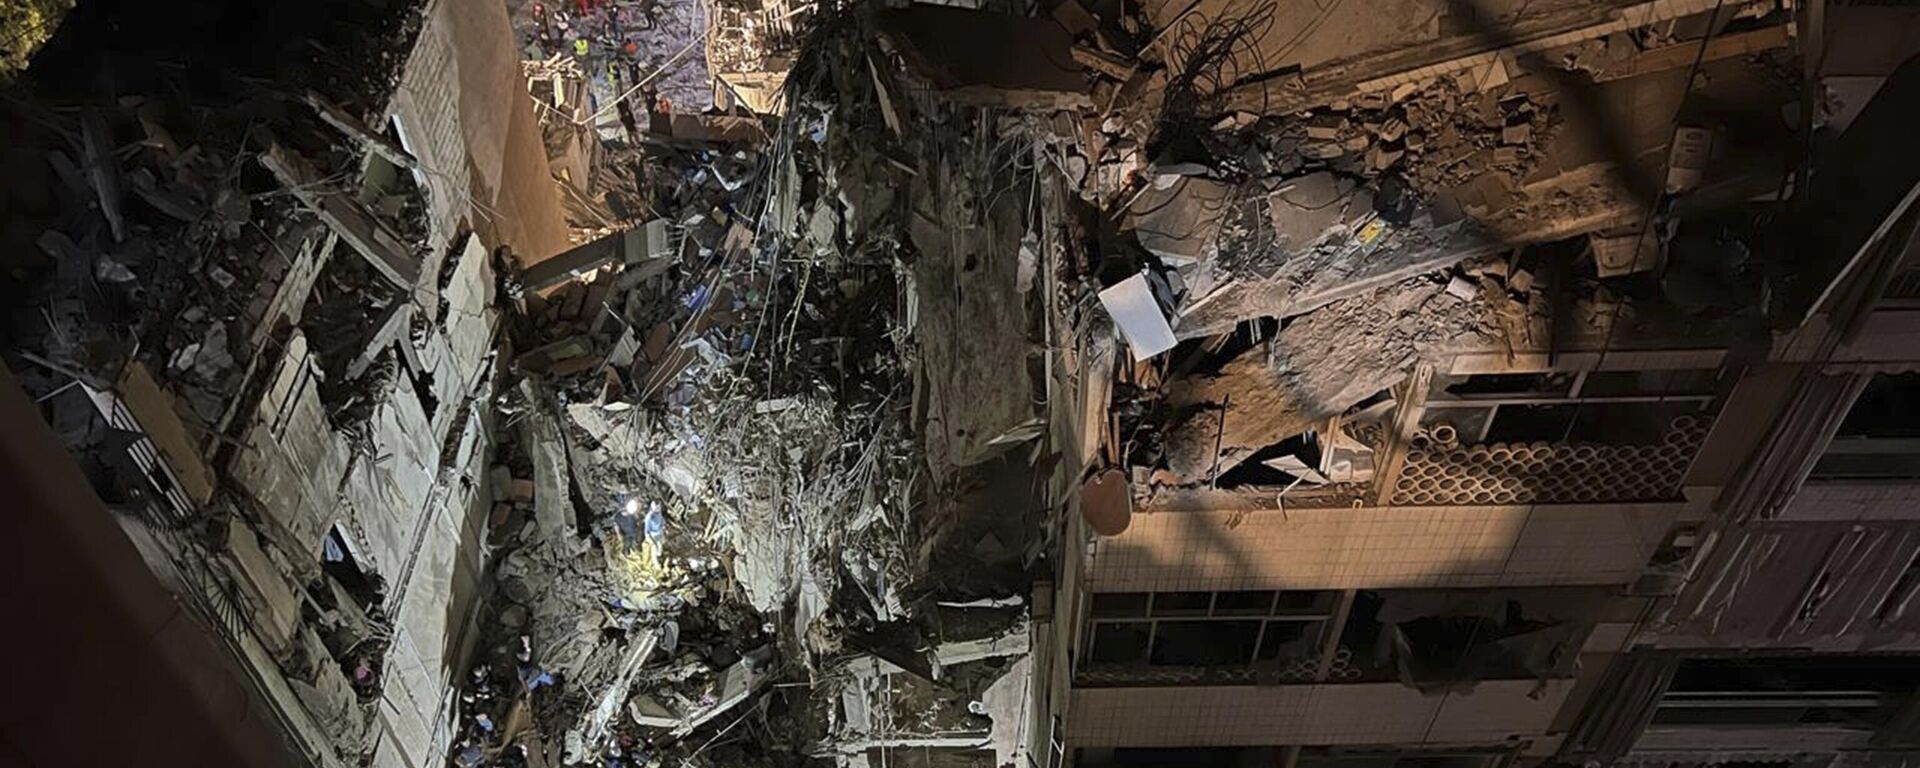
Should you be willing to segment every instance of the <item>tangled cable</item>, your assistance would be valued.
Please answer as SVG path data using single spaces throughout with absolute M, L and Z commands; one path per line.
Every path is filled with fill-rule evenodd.
M 1220 100 L 1231 87 L 1246 78 L 1264 75 L 1269 71 L 1259 43 L 1276 26 L 1276 0 L 1260 0 L 1230 18 L 1208 18 L 1199 14 L 1184 15 L 1170 28 L 1167 49 L 1168 77 L 1159 122 L 1151 146 L 1162 146 L 1172 140 L 1204 130 L 1202 122 L 1220 111 Z

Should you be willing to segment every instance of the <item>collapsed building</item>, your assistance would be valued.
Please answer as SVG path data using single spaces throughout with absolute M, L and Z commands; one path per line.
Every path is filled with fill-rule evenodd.
M 1214 765 L 1437 761 L 1465 764 L 1890 763 L 1910 756 L 1917 651 L 1902 608 L 1910 595 L 1912 193 L 1920 171 L 1897 131 L 1917 95 L 1909 9 L 1775 2 L 1329 3 L 848 3 L 392 0 L 317 25 L 265 24 L 258 44 L 209 62 L 220 28 L 86 62 L 133 12 L 80 9 L 36 61 L 8 113 L 9 374 L 18 456 L 56 465 L 23 496 L 36 505 L 83 487 L 89 550 L 137 564 L 140 594 L 179 602 L 194 652 L 134 647 L 234 694 L 252 737 L 194 746 L 211 763 L 334 765 Z M 23 753 L 47 754 L 65 709 L 16 716 Z M 119 749 L 190 755 L 181 744 L 131 740 Z

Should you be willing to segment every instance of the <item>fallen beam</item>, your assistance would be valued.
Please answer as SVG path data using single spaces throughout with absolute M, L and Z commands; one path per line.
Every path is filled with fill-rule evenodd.
M 671 253 L 664 220 L 656 220 L 637 228 L 615 233 L 581 245 L 530 265 L 522 269 L 521 284 L 525 290 L 539 292 L 557 286 L 600 268 L 617 263 L 631 264 L 650 259 L 663 258 Z
M 411 343 L 407 336 L 411 318 L 411 305 L 396 301 L 390 306 L 377 326 L 377 330 L 362 352 L 348 367 L 346 376 L 348 380 L 359 378 L 394 342 Z
M 273 142 L 259 157 L 259 162 L 304 205 L 314 212 L 343 240 L 364 257 L 375 270 L 402 289 L 410 289 L 419 277 L 419 266 L 411 251 L 397 234 L 352 197 L 343 192 L 325 188 L 318 172 L 297 154 Z
M 323 121 L 390 162 L 410 170 L 419 168 L 418 160 L 396 142 L 377 131 L 343 108 L 327 100 L 314 91 L 308 90 L 304 99 Z

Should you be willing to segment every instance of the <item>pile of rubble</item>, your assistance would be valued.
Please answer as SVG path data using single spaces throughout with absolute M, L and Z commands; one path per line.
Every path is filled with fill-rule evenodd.
M 946 443 L 928 453 L 930 367 L 917 327 L 944 306 L 919 298 L 922 262 L 900 188 L 936 158 L 934 143 L 904 145 L 894 127 L 904 111 L 940 108 L 894 101 L 866 63 L 870 44 L 853 16 L 819 28 L 787 83 L 788 115 L 766 145 L 646 144 L 643 197 L 659 219 L 561 254 L 509 278 L 514 386 L 503 388 L 492 535 L 501 553 L 481 659 L 468 686 L 458 764 L 476 765 L 534 752 L 568 764 L 772 764 L 769 748 L 828 758 L 904 746 L 1012 752 L 1026 689 L 1026 610 L 1019 564 L 1027 547 L 992 554 L 1015 578 L 954 577 L 965 564 L 935 564 L 956 543 L 942 515 L 967 475 Z
M 1051 13 L 1088 81 L 1092 105 L 1060 147 L 1060 165 L 1113 223 L 1100 299 L 1135 355 L 1115 400 L 1138 488 L 1259 479 L 1266 484 L 1328 484 L 1330 503 L 1345 503 L 1371 476 L 1332 472 L 1329 457 L 1379 445 L 1393 392 L 1418 365 L 1461 352 L 1552 348 L 1571 343 L 1594 344 L 1691 310 L 1697 329 L 1724 329 L 1731 304 L 1685 298 L 1689 266 L 1665 267 L 1673 223 L 1644 224 L 1660 182 L 1628 145 L 1660 131 L 1625 126 L 1634 115 L 1605 113 L 1613 81 L 1638 74 L 1659 73 L 1662 109 L 1686 90 L 1684 48 L 1653 26 L 1637 37 L 1621 33 L 1554 49 L 1530 71 L 1503 52 L 1337 87 L 1294 71 L 1261 70 L 1274 9 L 1259 3 L 1213 19 L 1179 13 L 1160 29 L 1134 11 L 1065 1 Z M 1706 129 L 1677 131 L 1665 186 L 1679 192 L 1699 183 Z M 1736 32 L 1727 49 L 1762 52 L 1739 76 L 1764 80 L 1781 27 Z M 1596 273 L 1557 266 L 1585 254 L 1551 249 L 1523 258 L 1518 249 L 1587 234 Z M 1651 272 L 1661 264 L 1665 291 L 1608 279 Z M 1563 106 L 1590 122 L 1612 119 L 1623 124 L 1568 128 Z M 1757 25 L 1774 6 L 1756 2 L 1737 16 Z M 1706 34 L 1705 19 L 1689 17 L 1689 35 Z M 1739 267 L 1715 271 L 1724 285 Z

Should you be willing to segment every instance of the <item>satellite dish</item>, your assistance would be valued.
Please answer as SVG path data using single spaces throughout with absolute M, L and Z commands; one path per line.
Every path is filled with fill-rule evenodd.
M 1132 510 L 1132 501 L 1126 473 L 1118 469 L 1107 469 L 1084 483 L 1081 489 L 1081 511 L 1089 526 L 1099 535 L 1111 537 L 1121 534 L 1129 527 Z

